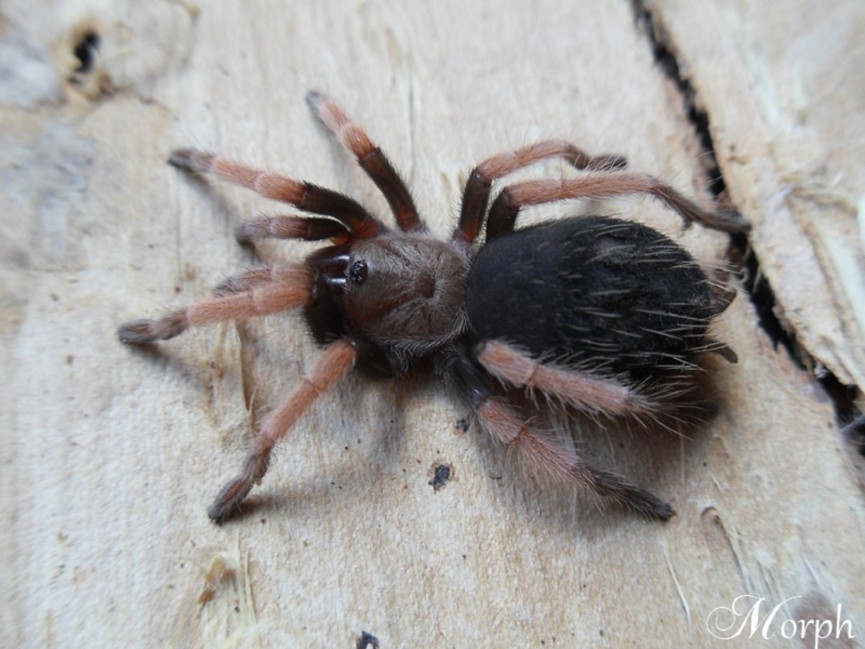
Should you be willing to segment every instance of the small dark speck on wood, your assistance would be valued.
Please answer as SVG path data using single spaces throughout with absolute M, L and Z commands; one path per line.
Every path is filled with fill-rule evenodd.
M 436 492 L 443 488 L 451 476 L 451 466 L 447 464 L 440 464 L 435 466 L 432 480 L 428 484 L 432 486 L 435 492 Z
M 366 631 L 362 631 L 356 642 L 356 649 L 379 649 L 379 641 L 376 636 L 373 635 Z

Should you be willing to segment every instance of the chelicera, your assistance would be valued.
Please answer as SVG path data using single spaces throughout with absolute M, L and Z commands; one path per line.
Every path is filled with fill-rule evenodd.
M 267 471 L 272 449 L 315 400 L 354 366 L 402 376 L 423 360 L 464 397 L 485 431 L 517 453 L 533 469 L 582 486 L 649 517 L 666 520 L 673 514 L 670 506 L 649 492 L 590 464 L 531 412 L 539 401 L 560 408 L 592 430 L 612 425 L 690 427 L 704 419 L 710 408 L 699 396 L 700 355 L 712 351 L 735 361 L 733 351 L 707 334 L 712 319 L 725 308 L 731 296 L 717 289 L 695 260 L 673 240 L 643 225 L 606 217 L 571 217 L 517 230 L 515 220 L 522 207 L 563 200 L 645 193 L 655 196 L 690 222 L 729 232 L 746 231 L 747 224 L 736 212 L 706 212 L 654 176 L 626 171 L 619 156 L 590 156 L 565 141 L 543 141 L 486 159 L 474 168 L 466 182 L 458 224 L 449 241 L 436 240 L 428 232 L 402 179 L 383 153 L 332 99 L 313 91 L 306 97 L 313 114 L 353 155 L 387 199 L 398 228 L 387 227 L 349 196 L 189 148 L 172 152 L 169 163 L 188 172 L 210 174 L 319 216 L 263 216 L 246 221 L 237 230 L 240 241 L 274 238 L 330 241 L 300 263 L 264 266 L 235 276 L 216 288 L 214 296 L 153 319 L 136 320 L 120 326 L 119 337 L 124 343 L 143 344 L 176 336 L 190 327 L 300 309 L 322 350 L 287 400 L 265 417 L 239 473 L 222 488 L 207 514 L 218 523 L 232 515 Z M 519 169 L 554 157 L 584 172 L 572 178 L 530 180 L 506 186 L 489 205 L 493 182 Z M 485 244 L 476 251 L 475 243 L 485 227 Z M 529 393 L 534 399 L 513 398 L 514 393 Z

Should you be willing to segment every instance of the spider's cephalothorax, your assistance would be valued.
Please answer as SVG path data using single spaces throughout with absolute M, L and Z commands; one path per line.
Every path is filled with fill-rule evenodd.
M 649 192 L 689 220 L 724 231 L 744 232 L 748 225 L 734 212 L 706 212 L 652 176 L 628 172 L 620 156 L 589 156 L 565 141 L 545 141 L 489 158 L 473 169 L 465 188 L 458 225 L 448 242 L 429 236 L 404 183 L 378 147 L 330 98 L 313 92 L 306 98 L 315 116 L 351 151 L 388 200 L 399 229 L 390 230 L 352 199 L 330 190 L 192 150 L 175 151 L 169 160 L 176 167 L 232 181 L 319 217 L 265 216 L 241 224 L 237 238 L 246 242 L 266 237 L 332 241 L 300 263 L 266 266 L 237 275 L 217 287 L 214 296 L 154 319 L 135 320 L 119 327 L 121 341 L 138 344 L 174 337 L 190 326 L 238 319 L 301 308 L 316 340 L 324 349 L 289 399 L 266 416 L 239 475 L 223 486 L 208 514 L 217 522 L 229 517 L 266 473 L 272 448 L 319 395 L 355 365 L 401 375 L 422 358 L 464 395 L 486 432 L 518 452 L 533 468 L 580 484 L 650 517 L 668 519 L 673 509 L 653 495 L 581 460 L 572 446 L 564 443 L 504 395 L 507 388 L 530 391 L 599 427 L 609 423 L 691 425 L 700 419 L 701 407 L 693 403 L 697 355 L 711 350 L 735 361 L 732 350 L 706 336 L 709 324 L 730 299 L 714 289 L 697 263 L 677 243 L 645 226 L 605 217 L 574 217 L 519 230 L 513 228 L 521 207 L 566 199 Z M 505 187 L 487 210 L 493 181 L 532 163 L 558 157 L 587 172 L 575 178 L 526 181 Z M 475 255 L 472 245 L 485 225 L 486 243 Z
M 333 339 L 337 335 L 349 335 L 360 349 L 371 355 L 384 354 L 389 370 L 395 373 L 405 373 L 414 360 L 458 339 L 467 329 L 465 310 L 465 279 L 469 266 L 469 250 L 419 234 L 388 233 L 350 246 L 336 246 L 325 248 L 308 261 L 317 271 L 312 299 L 306 310 L 307 319 L 317 340 Z M 321 305 L 326 305 L 326 317 L 319 316 Z

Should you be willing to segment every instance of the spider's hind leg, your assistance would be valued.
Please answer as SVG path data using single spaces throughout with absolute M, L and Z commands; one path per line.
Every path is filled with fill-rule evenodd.
M 561 482 L 575 481 L 583 487 L 602 497 L 613 500 L 642 515 L 659 520 L 668 520 L 674 513 L 670 506 L 646 490 L 631 484 L 608 472 L 596 469 L 581 459 L 572 447 L 561 442 L 550 431 L 546 431 L 520 414 L 517 408 L 495 394 L 480 367 L 467 355 L 452 354 L 440 360 L 440 371 L 452 380 L 459 390 L 466 394 L 483 428 L 494 438 L 515 452 L 526 466 L 534 472 L 548 475 Z
M 687 224 L 697 222 L 708 228 L 735 233 L 744 233 L 750 229 L 750 224 L 738 213 L 732 210 L 705 211 L 667 184 L 647 174 L 617 171 L 593 173 L 579 178 L 533 180 L 521 182 L 505 187 L 491 205 L 488 217 L 488 230 L 499 233 L 511 230 L 518 214 L 523 207 L 548 203 L 562 200 L 587 198 L 601 199 L 630 194 L 647 194 L 653 196 L 678 213 Z
M 684 368 L 666 375 L 663 381 L 646 382 L 635 384 L 624 376 L 616 379 L 569 367 L 540 361 L 521 349 L 497 340 L 484 340 L 474 349 L 475 359 L 489 374 L 503 383 L 544 397 L 553 406 L 566 406 L 596 421 L 617 422 L 638 430 L 659 429 L 682 435 L 714 417 L 716 409 L 714 401 L 705 394 L 708 386 L 703 385 L 699 369 Z M 706 337 L 702 346 L 694 351 L 716 353 L 731 362 L 736 362 L 736 355 L 730 347 Z
M 529 354 L 509 344 L 495 340 L 487 340 L 480 343 L 475 350 L 476 360 L 492 375 L 504 383 L 533 392 L 540 392 L 556 401 L 592 415 L 602 413 L 613 417 L 632 416 L 648 416 L 654 405 L 649 398 L 625 384 L 609 379 L 578 373 L 564 367 L 540 362 Z

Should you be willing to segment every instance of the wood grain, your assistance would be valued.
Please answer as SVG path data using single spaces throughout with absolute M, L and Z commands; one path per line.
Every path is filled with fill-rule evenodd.
M 826 366 L 845 384 L 862 386 L 862 243 L 857 204 L 863 188 L 861 35 L 865 20 L 860 3 L 839 1 L 757 9 L 751 3 L 669 2 L 648 4 L 706 113 L 730 199 L 754 225 L 752 245 L 777 296 L 777 311 L 814 367 L 804 369 L 764 334 L 748 296 L 740 294 L 714 332 L 738 352 L 739 364 L 717 363 L 720 416 L 690 439 L 616 437 L 582 442 L 609 463 L 671 501 L 678 514 L 665 526 L 595 506 L 573 489 L 553 489 L 520 475 L 443 387 L 427 376 L 377 383 L 353 376 L 322 398 L 283 444 L 249 514 L 220 528 L 209 523 L 205 509 L 221 484 L 238 470 L 254 424 L 289 393 L 317 351 L 300 320 L 290 315 L 196 331 L 147 351 L 117 342 L 117 324 L 191 301 L 256 259 L 233 240 L 233 227 L 252 212 L 283 210 L 239 188 L 191 181 L 164 163 L 171 148 L 194 146 L 347 192 L 381 215 L 388 207 L 350 157 L 313 122 L 303 99 L 311 87 L 332 94 L 386 151 L 410 182 L 418 207 L 434 232 L 445 237 L 456 221 L 458 195 L 471 167 L 485 156 L 542 138 L 566 138 L 593 154 L 624 153 L 631 168 L 667 178 L 683 193 L 708 206 L 703 148 L 683 104 L 680 89 L 658 65 L 632 6 L 625 2 L 522 3 L 361 1 L 341 3 L 126 1 L 8 2 L 2 7 L 0 81 L 0 301 L 2 510 L 0 644 L 11 647 L 178 646 L 353 646 L 365 630 L 382 646 L 754 646 L 758 640 L 717 641 L 706 626 L 712 611 L 748 594 L 782 606 L 782 619 L 850 619 L 856 638 L 833 646 L 855 646 L 865 632 L 865 511 L 855 458 L 842 440 L 831 402 L 812 371 Z M 706 262 L 722 258 L 728 237 L 682 223 L 650 198 L 539 208 L 525 220 L 588 212 L 628 215 L 666 231 Z M 259 248 L 264 259 L 299 259 L 315 244 L 269 242 Z M 88 32 L 100 35 L 92 67 L 80 72 L 73 51 Z M 435 466 L 450 465 L 448 483 L 434 490 Z M 572 173 L 552 162 L 527 175 Z

